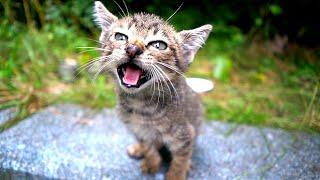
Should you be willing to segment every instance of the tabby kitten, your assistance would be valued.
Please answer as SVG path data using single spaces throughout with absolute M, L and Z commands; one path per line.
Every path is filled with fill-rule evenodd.
M 104 69 L 112 76 L 115 82 L 118 101 L 117 102 L 117 109 L 120 117 L 127 127 L 135 136 L 138 143 L 127 147 L 128 154 L 133 157 L 143 157 L 141 168 L 143 172 L 153 173 L 159 170 L 161 164 L 162 158 L 159 153 L 160 148 L 166 147 L 171 152 L 172 160 L 166 176 L 167 180 L 185 180 L 191 164 L 192 147 L 202 119 L 202 113 L 201 104 L 197 95 L 187 85 L 183 75 L 192 61 L 197 51 L 204 43 L 212 29 L 212 25 L 205 25 L 195 29 L 176 32 L 174 28 L 161 18 L 153 14 L 139 13 L 120 18 L 117 17 L 108 11 L 101 2 L 96 1 L 94 8 L 94 15 L 96 23 L 101 27 L 102 31 L 99 41 L 101 45 L 100 49 L 102 54 L 98 61 L 100 70 Z

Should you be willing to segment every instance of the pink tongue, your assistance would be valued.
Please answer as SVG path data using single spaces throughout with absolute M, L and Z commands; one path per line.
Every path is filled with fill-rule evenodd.
M 125 73 L 123 79 L 124 83 L 131 85 L 137 85 L 137 83 L 142 73 L 141 69 L 132 68 L 131 66 L 127 66 L 125 70 Z

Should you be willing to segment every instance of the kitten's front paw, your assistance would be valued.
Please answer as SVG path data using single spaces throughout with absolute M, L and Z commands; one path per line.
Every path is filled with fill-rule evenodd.
M 135 143 L 137 144 L 133 144 L 129 146 L 128 145 L 127 151 L 128 155 L 134 158 L 142 158 L 144 155 L 143 145 L 139 143 Z
M 141 168 L 142 172 L 147 173 L 157 173 L 155 172 L 159 171 L 161 165 L 161 161 L 160 158 L 146 159 L 147 158 L 143 159 L 142 163 L 141 164 Z

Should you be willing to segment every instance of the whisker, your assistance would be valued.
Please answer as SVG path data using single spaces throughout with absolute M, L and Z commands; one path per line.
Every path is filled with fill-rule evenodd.
M 151 65 L 153 65 L 148 62 L 142 61 L 143 64 L 147 66 L 148 69 L 147 74 L 148 78 L 150 79 L 155 76 L 153 72 L 152 66 L 151 67 L 150 69 L 150 65 Z M 149 104 L 152 100 L 154 95 L 155 87 L 155 81 L 152 81 L 152 87 L 153 89 L 151 98 L 149 102 Z
M 78 68 L 77 68 L 76 72 L 78 72 L 74 75 L 73 79 L 74 81 L 76 77 L 77 78 L 79 74 L 89 67 L 93 66 L 96 62 L 100 61 L 100 57 L 98 58 L 96 58 L 92 60 L 87 63 L 86 63 Z
M 88 50 L 80 51 L 79 54 L 83 54 L 82 53 L 96 51 L 96 52 L 99 51 L 103 51 L 105 50 L 95 49 L 92 49 Z M 109 51 L 104 51 L 107 52 Z
M 108 64 L 107 62 L 106 64 L 100 67 L 100 68 L 95 74 L 92 80 L 92 81 L 96 80 L 96 79 L 100 73 L 101 71 L 102 73 L 102 71 Z
M 77 70 L 79 70 L 85 66 L 86 66 L 100 60 L 105 60 L 103 59 L 108 58 L 108 56 L 101 56 L 91 59 L 86 63 L 80 66 Z
M 123 14 L 120 15 L 123 17 L 125 16 L 125 13 L 120 5 L 114 0 L 112 1 L 116 4 Z
M 86 63 L 82 65 L 78 68 L 77 69 L 78 72 L 77 73 L 74 78 L 75 78 L 83 71 L 89 67 L 91 68 L 94 64 L 100 61 L 105 60 L 106 60 L 107 56 L 103 56 L 101 57 L 95 58 Z
M 102 66 L 101 67 L 97 72 L 97 74 L 96 72 L 92 80 L 94 81 L 103 70 L 104 69 L 111 63 L 115 61 L 117 59 L 114 59 L 106 63 Z
M 178 12 L 184 3 L 183 1 L 181 4 L 176 10 L 166 21 L 167 22 Z
M 152 81 L 152 85 L 153 89 L 152 96 L 149 102 L 149 104 L 152 100 L 154 96 L 155 88 L 155 81 Z M 151 74 L 151 77 L 154 77 L 155 76 L 152 70 L 150 70 Z
M 122 1 L 126 9 L 128 17 L 129 15 L 130 17 L 130 14 L 127 6 L 125 1 L 123 0 Z
M 158 91 L 160 91 L 160 87 L 161 85 L 162 95 L 162 103 L 164 103 L 164 96 L 166 91 L 164 91 L 164 89 L 161 79 L 162 79 L 166 86 L 169 90 L 170 97 L 172 100 L 172 95 L 170 87 L 166 81 L 165 77 L 162 74 L 157 68 L 158 68 L 157 66 L 149 62 L 143 62 L 143 63 L 148 65 L 152 67 L 148 70 L 151 71 L 153 75 L 156 79 L 156 82 L 158 86 Z M 153 98 L 154 92 L 153 90 L 151 99 Z M 158 100 L 159 102 L 160 95 L 159 93 L 158 96 Z M 158 102 L 157 103 L 158 105 Z
M 160 69 L 159 71 L 159 66 L 158 68 L 155 64 L 154 66 L 155 68 L 158 72 L 160 76 L 161 74 L 161 77 L 163 80 L 169 91 L 171 100 L 172 100 L 172 98 L 171 89 L 166 81 L 165 76 L 163 75 L 166 75 L 162 73 L 164 72 L 160 72 L 163 70 Z M 169 80 L 168 77 L 167 79 Z
M 165 94 L 164 88 L 162 82 L 160 78 L 161 78 L 161 73 L 160 75 L 159 71 L 157 71 L 156 67 L 155 69 L 154 69 L 156 73 L 158 73 L 157 76 L 159 77 L 159 81 L 162 93 L 162 106 L 164 103 L 164 98 L 165 100 L 164 96 L 164 92 Z
M 159 108 L 158 107 L 159 102 L 160 98 L 160 92 L 161 94 L 160 90 L 160 86 L 158 82 L 159 80 L 159 79 L 154 69 L 154 68 L 153 66 L 152 70 L 154 74 L 154 76 L 156 80 L 155 84 L 156 83 L 157 84 L 158 94 L 156 108 L 155 109 Z
M 155 64 L 156 68 L 158 68 L 159 71 L 162 72 L 162 73 L 166 78 L 169 82 L 175 93 L 175 94 L 179 100 L 179 96 L 177 92 L 175 87 L 174 86 L 172 82 L 169 78 L 167 74 L 159 67 L 156 65 Z M 170 95 L 171 93 L 171 88 L 170 90 Z
M 89 50 L 85 50 L 78 53 L 81 53 L 93 51 L 98 51 L 107 52 L 111 52 L 111 50 L 101 48 L 93 47 L 75 47 L 78 49 L 87 49 Z
M 85 38 L 87 39 L 95 42 L 100 44 L 101 45 L 105 45 L 106 47 L 106 44 L 97 40 L 89 38 Z
M 87 46 L 80 46 L 75 48 L 80 49 L 100 49 L 105 50 L 102 48 L 95 47 Z
M 183 73 L 174 67 L 168 64 L 160 62 L 155 62 L 157 63 L 168 68 L 169 69 L 173 70 L 174 71 L 183 77 L 186 78 Z

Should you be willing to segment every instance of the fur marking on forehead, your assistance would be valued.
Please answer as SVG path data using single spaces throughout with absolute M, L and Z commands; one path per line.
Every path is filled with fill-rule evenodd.
M 128 22 L 128 26 L 130 29 L 133 25 L 139 31 L 148 31 L 153 30 L 154 35 L 155 34 L 158 33 L 159 30 L 168 31 L 174 31 L 173 27 L 165 22 L 164 20 L 157 16 L 152 14 L 141 13 L 137 13 L 132 16 L 126 17 L 126 21 Z

